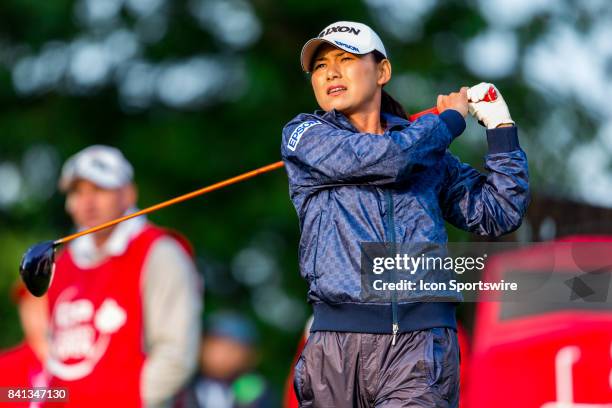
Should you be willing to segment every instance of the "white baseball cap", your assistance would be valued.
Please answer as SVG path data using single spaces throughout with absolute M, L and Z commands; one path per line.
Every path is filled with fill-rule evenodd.
M 80 179 L 88 180 L 100 187 L 107 189 L 114 189 L 119 188 L 129 183 L 133 180 L 133 168 L 131 165 L 119 150 L 113 147 L 102 145 L 93 145 L 82 150 L 67 160 L 62 169 L 59 185 L 60 190 L 64 192 L 68 191 L 75 180 Z
M 303 46 L 301 53 L 301 63 L 302 69 L 306 72 L 310 72 L 311 64 L 316 51 L 321 44 L 328 43 L 349 53 L 363 55 L 374 51 L 378 51 L 387 59 L 387 54 L 383 44 L 379 36 L 368 26 L 362 23 L 345 21 L 338 21 L 327 26 L 317 37 L 310 40 Z

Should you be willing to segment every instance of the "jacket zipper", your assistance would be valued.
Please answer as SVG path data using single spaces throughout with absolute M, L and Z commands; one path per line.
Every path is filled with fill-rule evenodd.
M 391 190 L 385 190 L 385 198 L 387 206 L 387 225 L 389 229 L 392 248 L 393 248 L 396 253 L 396 240 L 394 220 L 394 204 Z M 392 309 L 392 345 L 395 346 L 396 342 L 396 338 L 399 330 L 397 307 L 397 295 L 396 291 L 392 291 L 392 299 L 391 303 Z M 391 269 L 391 277 L 392 281 L 395 281 L 395 270 Z

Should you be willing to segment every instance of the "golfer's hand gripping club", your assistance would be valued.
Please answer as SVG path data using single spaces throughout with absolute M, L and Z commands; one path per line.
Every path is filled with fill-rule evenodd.
M 468 88 L 467 95 L 468 93 L 468 105 L 470 112 L 473 116 L 471 105 L 472 102 L 476 103 L 483 102 L 495 102 L 498 98 L 498 92 L 494 86 L 495 85 L 482 83 L 471 88 Z M 434 107 L 408 116 L 411 122 L 416 120 L 423 115 L 431 113 L 437 115 L 440 113 L 436 106 Z M 472 100 L 472 94 L 474 94 L 474 97 L 478 96 L 478 100 Z M 481 87 L 482 84 L 489 85 L 486 87 Z M 484 93 L 480 93 L 484 90 Z
M 501 94 L 493 84 L 483 82 L 475 86 L 468 89 L 468 101 L 469 112 L 483 125 L 489 129 L 494 129 L 501 125 L 514 125 L 515 122 L 511 118 L 508 107 Z M 490 97 L 494 94 L 494 98 Z

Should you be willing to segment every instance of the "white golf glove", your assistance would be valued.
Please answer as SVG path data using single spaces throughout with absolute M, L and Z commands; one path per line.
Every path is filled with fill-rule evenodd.
M 468 89 L 467 93 L 468 99 L 469 112 L 482 124 L 488 129 L 493 129 L 502 124 L 514 124 L 509 112 L 507 105 L 499 91 L 493 84 L 483 82 Z M 488 102 L 484 100 L 489 91 L 489 87 L 493 87 L 497 95 L 497 100 Z

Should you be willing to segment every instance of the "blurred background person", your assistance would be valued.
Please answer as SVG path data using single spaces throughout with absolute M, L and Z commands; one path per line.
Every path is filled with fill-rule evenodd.
M 51 377 L 49 386 L 69 388 L 69 406 L 107 406 L 111 405 L 159 407 L 169 405 L 173 397 L 195 370 L 200 329 L 201 295 L 197 271 L 192 260 L 188 243 L 182 238 L 148 222 L 145 217 L 138 217 L 112 228 L 76 239 L 57 256 L 55 275 L 48 294 L 50 315 L 50 347 L 47 365 Z M 96 144 L 81 151 L 67 161 L 62 170 L 59 186 L 66 195 L 66 209 L 78 229 L 90 228 L 135 210 L 137 196 L 132 167 L 118 149 Z
M 47 379 L 43 367 L 44 362 L 48 353 L 47 332 L 48 325 L 47 314 L 47 301 L 46 297 L 39 298 L 35 297 L 28 292 L 20 281 L 14 285 L 11 298 L 16 304 L 24 336 L 23 341 L 14 347 L 0 352 L 0 385 L 5 386 L 30 388 L 47 386 Z M 12 403 L 11 407 L 36 407 L 38 404 L 25 401 Z
M 226 311 L 217 313 L 210 318 L 200 345 L 200 371 L 189 388 L 180 398 L 177 407 L 218 408 L 265 408 L 277 406 L 278 402 L 274 398 L 266 380 L 256 370 L 258 359 L 257 345 L 259 336 L 255 325 L 242 315 Z

